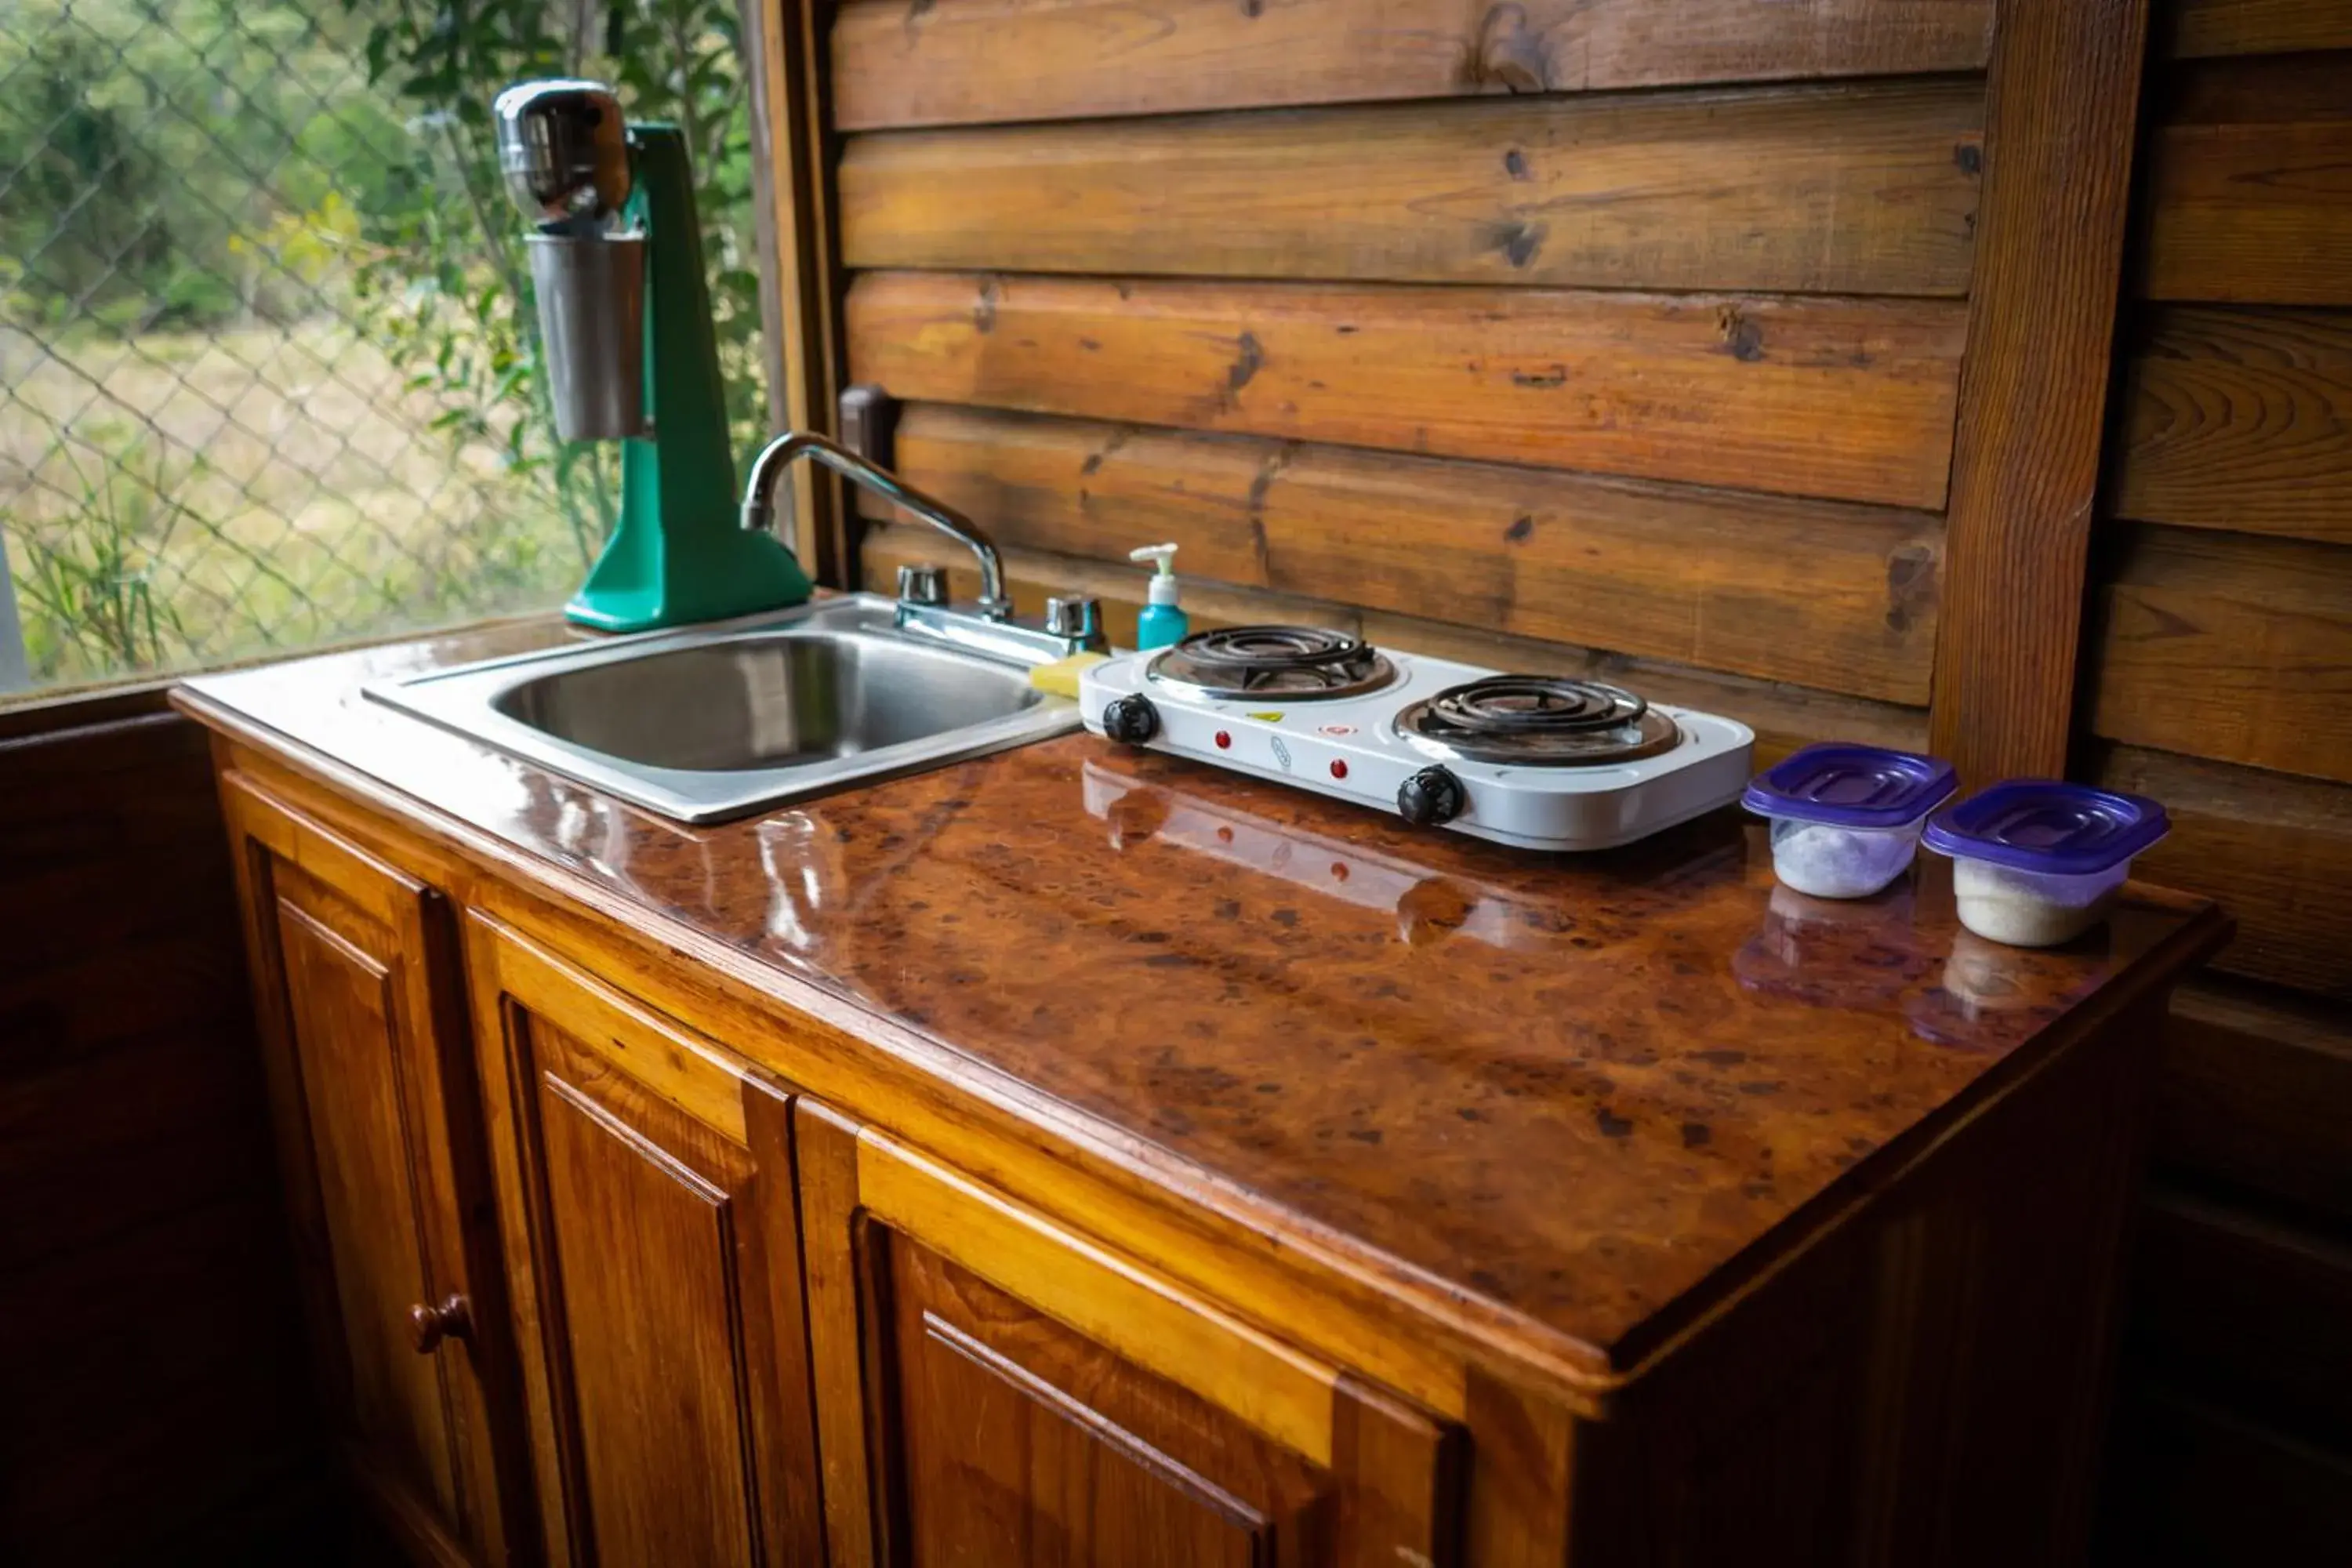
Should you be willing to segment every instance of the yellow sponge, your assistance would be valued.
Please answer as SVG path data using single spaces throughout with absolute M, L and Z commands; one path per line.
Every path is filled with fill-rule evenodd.
M 1108 656 L 1097 652 L 1081 651 L 1054 662 L 1033 668 L 1028 675 L 1031 684 L 1043 691 L 1074 700 L 1078 696 L 1079 677 L 1083 670 L 1104 660 Z

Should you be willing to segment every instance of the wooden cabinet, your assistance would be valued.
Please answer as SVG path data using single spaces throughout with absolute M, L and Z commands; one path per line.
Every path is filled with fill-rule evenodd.
M 499 1564 L 515 1554 L 501 1494 L 498 1418 L 499 1293 L 491 1237 L 469 1223 L 484 1194 L 470 1131 L 476 1124 L 449 910 L 437 894 L 232 773 L 223 784 L 316 1365 L 352 1477 L 387 1530 L 420 1560 Z
M 484 910 L 468 910 L 234 772 L 224 776 L 324 1380 L 334 1398 L 353 1476 L 411 1559 L 448 1563 L 755 1564 L 1439 1564 L 1456 1561 L 1458 1433 L 1419 1410 L 923 1154 L 813 1103 Z
M 1290 1568 L 2067 1561 L 2081 1557 L 2116 1252 L 2160 989 L 2142 978 L 1881 1173 L 1633 1365 L 1601 1364 L 1467 1296 L 1451 1302 L 1303 1225 L 1253 1229 L 1213 1207 L 1193 1178 L 1076 1155 L 1046 1123 L 1006 1116 L 920 1038 L 849 1035 L 807 994 L 761 993 L 709 942 L 527 880 L 528 867 L 390 819 L 231 749 L 224 779 L 321 1371 L 354 1475 L 411 1561 L 449 1564 L 829 1564 L 833 1568 Z M 2210 916 L 2148 964 L 2185 962 Z
M 792 1179 L 790 1100 L 742 1065 L 492 920 L 476 913 L 467 921 L 468 966 L 544 1536 L 551 1562 L 625 1565 L 814 1563 L 822 1553 Z
M 1427 1564 L 1454 1562 L 1454 1434 L 1406 1404 L 1255 1330 L 1160 1278 L 877 1132 L 804 1100 L 798 1110 L 803 1232 L 828 1531 L 834 1568 L 1119 1564 L 1123 1568 L 1201 1568 L 1213 1564 Z

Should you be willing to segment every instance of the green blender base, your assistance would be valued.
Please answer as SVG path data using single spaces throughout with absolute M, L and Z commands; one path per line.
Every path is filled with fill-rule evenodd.
M 642 123 L 630 126 L 635 184 L 630 215 L 648 230 L 647 289 L 645 313 L 645 399 L 649 435 L 623 442 L 622 501 L 616 529 L 564 614 L 574 624 L 613 632 L 633 632 L 735 617 L 803 604 L 813 584 L 791 551 L 772 534 L 743 530 L 687 150 L 681 132 L 668 124 Z

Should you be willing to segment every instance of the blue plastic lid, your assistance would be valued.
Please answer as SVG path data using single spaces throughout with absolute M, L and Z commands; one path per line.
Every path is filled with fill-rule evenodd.
M 2021 869 L 2055 875 L 2084 875 L 2105 870 L 2142 851 L 2165 836 L 2170 824 L 2163 805 L 2151 799 L 2055 780 L 2011 780 L 1991 786 L 1937 814 L 1924 832 L 1924 844 L 1941 854 L 1978 858 Z
M 1925 816 L 1954 793 L 1958 778 L 1952 764 L 1928 756 L 1864 745 L 1831 743 L 1802 748 L 1754 779 L 1742 795 L 1742 805 L 1759 814 L 1856 827 L 1890 828 L 1905 826 Z

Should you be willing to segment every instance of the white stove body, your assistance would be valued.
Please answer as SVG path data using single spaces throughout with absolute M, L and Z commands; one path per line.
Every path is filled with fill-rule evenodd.
M 1156 711 L 1159 728 L 1143 748 L 1186 757 L 1398 814 L 1398 791 L 1409 777 L 1427 767 L 1442 766 L 1461 783 L 1467 803 L 1446 827 L 1495 842 L 1538 850 L 1594 851 L 1633 842 L 1737 800 L 1750 777 L 1754 732 L 1738 721 L 1654 703 L 1651 709 L 1675 721 L 1681 742 L 1656 755 L 1618 763 L 1570 766 L 1491 763 L 1433 754 L 1412 745 L 1394 728 L 1394 717 L 1412 701 L 1498 672 L 1451 661 L 1384 649 L 1397 678 L 1376 692 L 1336 700 L 1266 694 L 1226 700 L 1197 696 L 1150 679 L 1146 668 L 1160 650 L 1119 655 L 1082 672 L 1079 702 L 1087 730 L 1103 736 L 1105 705 L 1128 694 L 1147 697 Z

